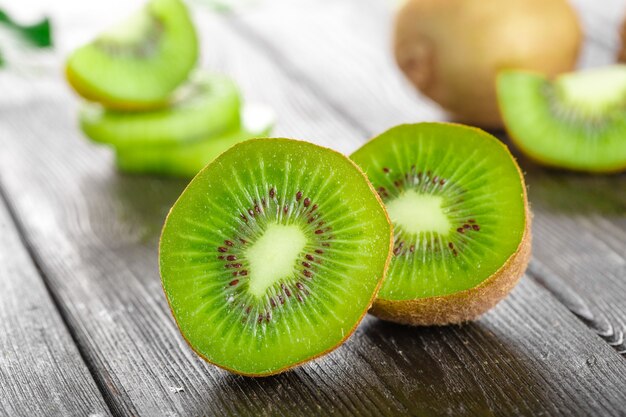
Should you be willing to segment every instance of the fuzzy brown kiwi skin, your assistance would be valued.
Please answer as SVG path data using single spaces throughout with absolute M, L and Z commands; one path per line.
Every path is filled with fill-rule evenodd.
M 282 373 L 325 355 L 336 349 L 341 345 L 352 335 L 372 306 L 385 279 L 391 261 L 394 242 L 393 231 L 393 227 L 385 206 L 382 200 L 364 172 L 355 162 L 335 150 L 318 145 L 315 146 L 326 149 L 342 156 L 349 161 L 358 171 L 365 180 L 370 190 L 382 208 L 386 218 L 389 228 L 389 247 L 382 275 L 379 279 L 376 287 L 368 304 L 354 325 L 337 344 L 322 352 L 302 360 L 298 362 L 273 371 L 262 373 L 247 373 L 213 362 L 200 352 L 195 349 L 183 332 L 177 318 L 174 313 L 171 303 L 163 284 L 163 279 L 161 279 L 161 287 L 168 303 L 168 306 L 178 328 L 180 333 L 191 349 L 200 357 L 209 363 L 232 373 L 248 377 L 266 377 Z M 280 138 L 262 138 L 252 140 L 259 141 L 278 141 L 285 140 L 309 143 L 298 139 Z M 191 183 L 190 182 L 170 209 L 166 217 L 164 224 L 166 223 L 174 208 L 179 203 L 180 199 Z M 161 244 L 163 237 L 163 228 L 159 239 L 158 258 L 160 261 L 161 255 Z M 234 149 L 242 145 L 244 142 L 232 146 L 230 149 Z M 161 265 L 159 261 L 159 273 L 162 277 Z M 200 171 L 199 175 L 207 168 Z
M 580 172 L 597 175 L 614 174 L 618 174 L 626 170 L 626 165 L 622 166 L 615 166 L 604 168 L 596 168 L 592 170 L 579 168 L 574 168 L 562 166 L 543 159 L 538 155 L 534 155 L 527 151 L 522 141 L 509 129 L 506 118 L 501 110 L 505 130 L 515 147 L 523 153 L 526 158 L 539 165 L 556 170 L 566 170 Z M 546 77 L 545 74 L 536 71 L 524 70 L 525 73 Z M 500 95 L 498 95 L 498 107 L 503 110 L 504 104 Z M 626 26 L 625 24 L 623 33 L 626 41 Z M 626 47 L 624 52 L 626 55 Z M 497 78 L 501 76 L 499 74 Z
M 438 326 L 463 323 L 474 320 L 490 309 L 507 296 L 525 272 L 531 255 L 532 238 L 531 233 L 531 219 L 532 215 L 529 207 L 524 176 L 519 166 L 506 146 L 500 143 L 504 147 L 516 166 L 522 185 L 526 221 L 525 228 L 521 241 L 516 250 L 498 270 L 488 278 L 475 287 L 456 293 L 440 296 L 409 300 L 388 300 L 380 297 L 375 301 L 370 313 L 381 319 L 398 323 L 419 326 Z M 482 134 L 486 133 L 480 129 L 471 128 Z

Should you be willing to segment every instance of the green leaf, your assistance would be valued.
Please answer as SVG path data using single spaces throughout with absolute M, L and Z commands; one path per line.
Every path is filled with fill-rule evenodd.
M 11 19 L 6 12 L 0 10 L 0 24 L 3 24 L 19 35 L 30 44 L 36 47 L 48 47 L 52 46 L 52 41 L 50 20 L 46 18 L 37 23 L 30 25 L 20 25 Z M 2 61 L 0 57 L 0 66 Z

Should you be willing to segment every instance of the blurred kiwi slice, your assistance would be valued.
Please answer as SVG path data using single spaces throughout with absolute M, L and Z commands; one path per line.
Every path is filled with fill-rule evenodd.
M 237 144 L 219 156 L 195 177 L 171 209 L 164 226 L 160 242 L 159 262 L 164 291 L 182 335 L 199 355 L 210 362 L 236 373 L 253 376 L 262 376 L 278 373 L 333 350 L 351 335 L 375 298 L 388 265 L 392 240 L 392 229 L 382 204 L 363 172 L 348 158 L 334 151 L 305 142 L 286 139 L 256 139 Z
M 154 174 L 190 178 L 194 176 L 217 156 L 235 144 L 249 139 L 265 137 L 271 132 L 275 119 L 273 112 L 268 107 L 248 105 L 242 110 L 242 126 L 223 133 L 200 140 L 187 141 L 172 145 L 138 146 L 120 146 L 116 147 L 117 166 L 123 172 L 139 174 Z
M 507 295 L 523 274 L 530 256 L 530 220 L 523 176 L 506 146 L 490 135 L 476 128 L 444 123 L 422 123 L 395 127 L 373 139 L 350 156 L 365 171 L 384 202 L 394 226 L 394 241 L 393 256 L 387 277 L 371 312 L 383 319 L 414 325 L 441 325 L 472 320 L 486 311 Z
M 196 32 L 186 7 L 181 0 L 150 0 L 145 6 L 126 20 L 102 34 L 95 40 L 81 47 L 71 54 L 66 63 L 66 75 L 69 82 L 78 93 L 89 100 L 99 102 L 109 108 L 132 110 L 160 107 L 166 104 L 169 96 L 187 77 L 196 62 L 198 54 L 198 42 Z
M 168 107 L 134 112 L 106 109 L 100 105 L 86 102 L 80 110 L 80 121 L 83 132 L 93 141 L 110 144 L 119 147 L 133 146 L 174 145 L 204 139 L 210 136 L 222 134 L 239 126 L 240 122 L 240 94 L 234 82 L 226 76 L 201 72 L 195 72 L 189 81 L 177 90 Z
M 545 165 L 573 170 L 599 173 L 623 171 L 626 166 L 626 64 L 569 73 L 550 79 L 541 74 L 523 71 L 505 70 L 498 75 L 497 84 L 500 108 L 508 133 L 518 148 L 533 159 Z

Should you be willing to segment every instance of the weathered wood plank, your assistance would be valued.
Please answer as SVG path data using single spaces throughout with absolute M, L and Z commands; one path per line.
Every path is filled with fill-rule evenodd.
M 527 164 L 531 199 L 535 213 L 534 259 L 530 271 L 540 283 L 553 292 L 576 314 L 619 352 L 626 355 L 626 343 L 623 338 L 626 327 L 626 279 L 626 185 L 626 175 L 611 177 L 591 177 L 577 174 L 553 173 L 549 175 Z
M 402 77 L 392 60 L 390 46 L 392 11 L 389 2 L 380 0 L 345 1 L 326 1 L 321 8 L 318 1 L 284 2 L 275 1 L 263 8 L 246 10 L 229 19 L 241 34 L 260 47 L 271 51 L 273 58 L 289 71 L 290 76 L 315 89 L 337 108 L 359 122 L 360 129 L 372 135 L 398 123 L 442 119 L 445 115 L 418 95 Z M 522 167 L 528 172 L 527 178 L 535 220 L 533 227 L 535 249 L 531 270 L 534 276 L 620 352 L 625 352 L 626 306 L 623 296 L 626 291 L 626 176 L 589 176 L 544 170 L 519 155 Z M 606 17 L 607 10 L 615 10 L 619 2 L 626 12 L 626 0 L 612 0 L 614 9 L 598 7 L 598 3 L 585 0 L 577 2 L 587 33 L 596 29 L 600 40 L 616 31 L 621 18 Z M 587 67 L 613 60 L 615 51 L 594 40 L 587 43 L 582 64 Z M 602 13 L 587 13 L 595 5 Z
M 0 416 L 100 416 L 110 415 L 109 410 L 52 301 L 37 270 L 20 239 L 2 199 L 0 195 L 0 412 Z
M 188 349 L 175 327 L 161 291 L 156 262 L 157 235 L 165 213 L 184 185 L 180 182 L 115 174 L 108 150 L 86 143 L 75 127 L 76 102 L 58 78 L 34 81 L 8 76 L 0 81 L 1 91 L 31 91 L 23 101 L 1 104 L 0 137 L 0 182 L 22 223 L 44 274 L 101 385 L 107 387 L 114 412 L 120 415 L 452 415 L 619 415 L 626 394 L 626 363 L 535 282 L 525 278 L 512 296 L 478 322 L 466 326 L 435 329 L 416 329 L 386 324 L 370 317 L 344 346 L 325 358 L 286 374 L 258 380 L 233 376 L 204 363 Z M 206 62 L 235 76 L 251 100 L 272 103 L 279 115 L 278 135 L 304 137 L 348 152 L 366 137 L 362 129 L 351 125 L 356 117 L 342 117 L 343 111 L 327 103 L 322 93 L 292 77 L 277 61 L 234 32 L 220 20 L 205 15 L 199 19 L 207 39 L 218 39 L 205 54 Z M 348 85 L 346 94 L 354 93 Z

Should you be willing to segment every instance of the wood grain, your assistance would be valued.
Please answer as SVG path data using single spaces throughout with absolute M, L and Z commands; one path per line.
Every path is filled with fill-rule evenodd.
M 50 416 L 55 415 L 106 416 L 111 415 L 107 407 L 43 283 L 39 274 L 22 243 L 0 195 L 0 376 L 0 416 Z
M 626 362 L 535 281 L 524 278 L 512 295 L 476 323 L 460 327 L 416 328 L 396 326 L 368 317 L 352 338 L 332 354 L 289 373 L 259 380 L 234 376 L 205 363 L 188 348 L 174 325 L 161 290 L 156 261 L 157 237 L 166 212 L 184 186 L 184 182 L 120 175 L 114 171 L 110 150 L 88 143 L 76 129 L 76 100 L 57 75 L 35 80 L 16 75 L 0 77 L 0 90 L 13 101 L 0 100 L 0 184 L 19 219 L 45 279 L 56 299 L 98 384 L 106 389 L 108 402 L 115 415 L 241 415 L 245 416 L 336 415 L 387 416 L 410 415 L 622 415 L 626 396 Z M 401 90 L 414 107 L 411 90 L 392 87 L 403 82 L 382 66 L 376 71 L 390 83 L 371 81 L 374 86 L 386 85 L 374 94 L 360 84 L 365 75 L 346 75 L 346 67 L 330 60 L 322 68 L 314 63 L 296 73 L 294 59 L 286 59 L 249 36 L 231 19 L 199 14 L 198 19 L 205 41 L 204 64 L 231 74 L 243 88 L 247 99 L 272 104 L 279 116 L 277 135 L 299 137 L 349 152 L 382 125 L 407 118 L 402 100 L 389 110 L 386 105 Z M 417 106 L 410 117 L 438 118 L 436 109 Z M 313 15 L 322 22 L 336 20 L 331 8 Z M 341 33 L 361 30 L 349 18 Z M 320 72 L 317 85 L 300 75 Z M 312 36 L 303 22 L 303 38 Z M 263 30 L 282 32 L 271 24 Z M 351 98 L 346 108 L 342 95 Z M 377 20 L 375 7 L 369 20 Z
M 229 20 L 237 31 L 260 49 L 266 50 L 288 72 L 290 77 L 315 90 L 336 108 L 358 122 L 358 128 L 370 137 L 398 123 L 443 119 L 447 117 L 435 105 L 426 101 L 405 81 L 393 62 L 390 45 L 391 24 L 393 11 L 388 1 L 376 0 L 305 1 L 273 1 L 265 7 L 243 11 Z M 532 276 L 549 289 L 586 323 L 620 352 L 626 353 L 624 334 L 626 330 L 626 251 L 626 175 L 592 176 L 545 170 L 518 154 L 522 168 L 526 171 L 530 202 L 535 216 L 533 228 L 535 250 L 531 266 Z M 586 67 L 614 61 L 616 44 L 612 41 L 623 13 L 609 13 L 610 10 L 626 10 L 626 0 L 611 0 L 611 7 L 600 7 L 588 0 L 578 0 L 576 4 L 588 37 L 581 59 L 581 65 Z M 507 143 L 506 135 L 496 132 Z

